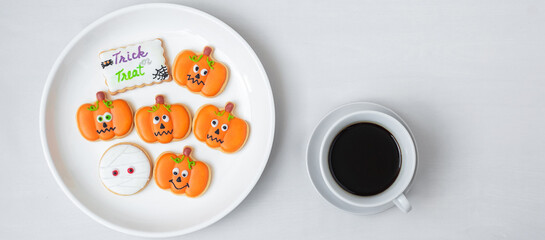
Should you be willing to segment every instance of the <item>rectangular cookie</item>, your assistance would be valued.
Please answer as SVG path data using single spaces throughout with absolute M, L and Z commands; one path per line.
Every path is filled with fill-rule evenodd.
M 161 39 L 154 39 L 136 44 L 104 51 L 99 54 L 100 62 L 109 92 L 113 95 L 117 93 L 143 86 L 156 84 L 171 80 L 167 64 Z

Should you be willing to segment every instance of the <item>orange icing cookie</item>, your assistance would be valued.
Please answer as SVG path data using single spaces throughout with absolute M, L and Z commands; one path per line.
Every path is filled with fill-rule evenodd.
M 227 153 L 232 153 L 238 151 L 246 142 L 249 132 L 249 126 L 245 121 L 234 116 L 232 112 L 234 108 L 234 103 L 228 102 L 224 109 L 220 110 L 215 105 L 204 105 L 197 111 L 193 126 L 195 136 L 199 141 L 204 142 L 211 148 L 218 148 Z
M 145 142 L 150 143 L 158 142 L 163 143 L 168 143 L 172 141 L 180 140 L 186 138 L 189 134 L 191 130 L 191 116 L 185 105 L 181 104 L 175 104 L 169 105 L 165 104 L 163 95 L 158 95 L 156 98 L 156 104 L 150 107 L 143 107 L 138 110 L 135 116 L 135 123 L 138 134 Z
M 108 101 L 105 96 L 104 92 L 101 91 L 96 93 L 97 101 L 93 104 L 84 104 L 79 107 L 76 118 L 79 130 L 82 136 L 89 141 L 102 140 L 109 140 L 115 138 L 121 138 L 128 134 L 132 129 L 133 123 L 132 110 L 126 101 L 118 99 L 119 100 Z
M 194 160 L 191 156 L 192 149 L 189 147 L 184 147 L 182 155 L 177 155 L 171 152 L 163 152 L 158 158 L 154 170 L 154 178 L 157 185 L 162 189 L 169 189 L 176 194 L 185 194 L 189 197 L 197 197 L 205 192 L 210 182 L 211 175 L 209 167 L 203 162 Z
M 192 92 L 199 93 L 207 97 L 212 97 L 216 96 L 222 92 L 228 80 L 228 71 L 225 65 L 220 62 L 215 61 L 211 56 L 212 48 L 206 45 L 201 55 L 189 50 L 185 50 L 179 53 L 176 58 L 173 65 L 173 77 L 178 84 L 187 88 Z

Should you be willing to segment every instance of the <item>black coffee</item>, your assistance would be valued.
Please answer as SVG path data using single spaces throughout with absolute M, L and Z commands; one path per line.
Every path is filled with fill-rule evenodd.
M 347 191 L 353 194 L 361 196 L 371 196 L 382 192 L 392 185 L 399 173 L 401 166 L 401 158 L 397 142 L 390 132 L 378 125 L 371 123 L 358 123 L 347 127 L 338 134 L 333 141 L 330 147 L 328 160 L 331 173 L 338 184 Z

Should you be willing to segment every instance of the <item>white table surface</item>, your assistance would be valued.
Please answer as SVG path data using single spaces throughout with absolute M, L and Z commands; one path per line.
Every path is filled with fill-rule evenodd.
M 263 1 L 199 1 L 178 2 L 212 14 L 238 31 L 251 45 L 261 60 L 270 78 L 277 110 L 275 142 L 268 165 L 253 191 L 234 211 L 212 226 L 185 236 L 186 239 L 520 239 L 539 239 L 545 235 L 545 32 L 545 2 L 539 1 Z M 97 223 L 80 211 L 61 191 L 48 168 L 42 152 L 38 126 L 39 103 L 48 72 L 65 45 L 88 24 L 111 11 L 142 2 L 97 0 L 80 2 L 63 0 L 50 3 L 39 1 L 3 2 L 0 12 L 0 59 L 3 110 L 0 125 L 3 132 L 0 136 L 0 239 L 131 239 L 135 237 L 113 231 Z M 339 105 L 356 101 L 373 101 L 391 108 L 404 118 L 412 129 L 419 147 L 419 168 L 413 188 L 407 196 L 415 208 L 407 215 L 394 208 L 374 216 L 358 216 L 336 209 L 320 197 L 313 187 L 306 173 L 305 157 L 306 145 L 314 127 L 325 114 Z

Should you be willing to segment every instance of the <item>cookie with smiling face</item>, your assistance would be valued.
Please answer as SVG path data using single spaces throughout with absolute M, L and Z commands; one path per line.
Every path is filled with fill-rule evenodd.
M 82 136 L 89 141 L 104 140 L 110 140 L 114 138 L 121 138 L 128 134 L 132 129 L 133 124 L 132 111 L 130 107 L 126 101 L 119 99 L 110 101 L 106 99 L 106 94 L 101 91 L 96 94 L 97 101 L 94 103 L 84 104 L 79 107 L 76 117 L 79 130 Z
M 170 105 L 166 104 L 163 96 L 159 94 L 156 98 L 156 104 L 152 106 L 143 107 L 138 110 L 135 116 L 135 123 L 138 134 L 145 142 L 150 143 L 158 142 L 162 143 L 166 143 L 183 139 L 187 137 L 191 130 L 191 115 L 184 104 L 174 104 Z
M 184 194 L 189 197 L 198 197 L 206 191 L 210 182 L 211 172 L 207 164 L 203 162 L 195 160 L 191 156 L 192 149 L 189 147 L 184 147 L 182 155 L 176 155 L 175 153 L 169 152 L 162 153 L 157 159 L 154 170 L 154 178 L 156 183 L 161 189 L 168 190 L 176 194 Z

